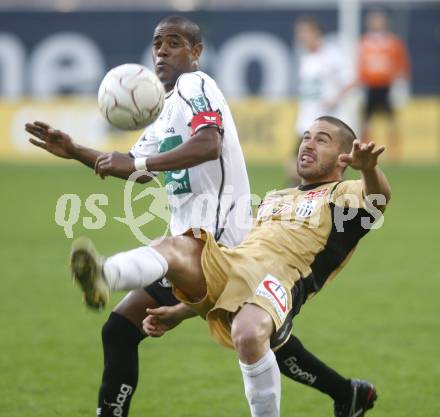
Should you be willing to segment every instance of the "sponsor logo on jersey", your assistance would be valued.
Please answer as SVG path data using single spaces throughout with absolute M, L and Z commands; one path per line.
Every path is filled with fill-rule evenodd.
M 169 127 L 164 129 L 164 134 L 168 134 L 169 133 L 174 134 L 175 132 L 175 131 L 174 127 Z
M 107 403 L 104 399 L 104 403 L 108 408 L 113 408 L 113 413 L 112 411 L 113 416 L 117 417 L 121 417 L 123 413 L 123 407 L 126 401 L 128 396 L 133 392 L 133 388 L 130 385 L 122 384 L 119 392 L 116 398 L 116 402 L 114 403 Z
M 267 298 L 271 302 L 275 309 L 277 314 L 281 320 L 285 319 L 287 312 L 287 306 L 288 300 L 287 293 L 285 289 L 281 283 L 274 277 L 272 275 L 268 274 L 259 285 L 256 291 L 256 295 L 261 296 Z
M 201 95 L 194 98 L 190 98 L 190 101 L 193 107 L 196 111 L 197 113 L 200 112 L 208 111 L 208 106 L 205 97 L 202 95 Z
M 327 188 L 316 191 L 312 191 L 308 192 L 305 196 L 305 198 L 310 199 L 318 198 L 324 196 L 326 193 L 328 189 L 329 188 Z
M 298 366 L 296 357 L 292 356 L 290 357 L 289 357 L 283 361 L 285 365 L 289 368 L 289 371 L 294 378 L 302 381 L 308 384 L 308 385 L 312 385 L 316 382 L 317 377 L 308 372 L 304 371 Z
M 275 216 L 279 216 L 287 212 L 290 212 L 292 208 L 292 203 L 284 202 L 279 205 L 273 208 L 272 211 L 272 215 Z
M 273 216 L 281 216 L 287 213 L 291 213 L 293 205 L 293 201 L 281 201 L 276 197 L 266 197 L 262 202 L 258 208 L 257 215 L 257 220 L 267 219 Z
M 169 195 L 183 194 L 192 192 L 190 183 L 189 172 L 188 168 L 183 170 L 169 171 L 164 171 L 165 185 Z M 159 146 L 159 151 L 160 153 L 169 151 L 182 144 L 183 140 L 181 135 L 176 135 L 164 138 L 161 142 Z

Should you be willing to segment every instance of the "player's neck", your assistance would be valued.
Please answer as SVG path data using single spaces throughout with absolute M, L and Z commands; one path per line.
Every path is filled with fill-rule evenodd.
M 301 186 L 309 186 L 316 185 L 333 182 L 342 180 L 342 176 L 340 175 L 328 175 L 330 176 L 319 177 L 305 178 L 301 178 Z
M 309 49 L 311 53 L 312 53 L 318 52 L 322 45 L 322 41 L 320 39 L 315 42 L 311 44 Z

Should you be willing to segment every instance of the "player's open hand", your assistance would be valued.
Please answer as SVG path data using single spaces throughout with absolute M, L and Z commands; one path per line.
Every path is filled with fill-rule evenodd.
M 103 180 L 104 178 L 110 175 L 117 176 L 124 176 L 125 174 L 135 172 L 134 161 L 129 155 L 118 152 L 114 152 L 101 154 L 96 160 L 94 168 L 96 174 L 100 176 Z
M 146 310 L 148 315 L 143 321 L 143 329 L 149 336 L 154 337 L 159 337 L 169 330 L 177 326 L 182 320 L 182 318 L 175 307 L 162 306 L 158 308 Z
M 54 129 L 46 123 L 39 121 L 25 124 L 25 130 L 37 138 L 29 138 L 30 143 L 49 152 L 59 157 L 69 159 L 73 158 L 75 154 L 75 145 L 69 135 L 59 130 Z
M 363 171 L 367 171 L 373 169 L 377 164 L 378 158 L 384 151 L 386 147 L 382 146 L 376 149 L 375 148 L 375 142 L 363 143 L 362 144 L 359 140 L 355 140 L 350 154 L 341 154 L 339 157 L 340 162 L 344 163 L 350 166 L 354 169 Z

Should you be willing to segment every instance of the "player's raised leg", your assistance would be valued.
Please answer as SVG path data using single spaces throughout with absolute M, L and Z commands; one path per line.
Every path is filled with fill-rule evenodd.
M 106 305 L 109 299 L 109 287 L 103 276 L 103 258 L 97 253 L 91 240 L 83 237 L 74 241 L 72 248 L 70 262 L 71 269 L 74 280 L 79 284 L 83 292 L 83 300 L 88 307 L 95 309 L 101 309 Z
M 166 272 L 167 264 L 161 255 L 152 250 L 147 247 L 143 247 L 114 255 L 106 260 L 98 252 L 89 238 L 81 237 L 73 242 L 70 260 L 72 275 L 75 281 L 81 288 L 83 292 L 83 298 L 86 305 L 91 308 L 98 309 L 104 308 L 109 299 L 110 290 L 126 290 L 140 288 L 142 283 L 148 281 L 156 276 L 159 278 Z M 143 272 L 139 270 L 141 265 L 148 266 L 147 270 Z M 121 265 L 123 260 L 129 261 L 126 265 Z
M 159 240 L 148 247 L 143 247 L 117 254 L 104 261 L 102 256 L 98 253 L 89 239 L 81 238 L 73 243 L 71 258 L 71 267 L 74 278 L 82 288 L 87 305 L 94 308 L 102 307 L 108 299 L 109 288 L 126 288 L 132 285 L 142 287 L 152 283 L 167 273 L 167 277 L 191 300 L 198 301 L 206 295 L 206 285 L 200 262 L 203 242 L 188 236 L 181 236 Z M 127 417 L 131 400 L 137 385 L 138 377 L 138 346 L 145 336 L 142 330 L 142 321 L 145 317 L 147 308 L 155 308 L 160 305 L 142 288 L 136 291 L 131 291 L 119 304 L 111 314 L 102 331 L 102 340 L 104 351 L 104 370 L 99 394 L 97 414 L 102 417 L 113 416 L 115 411 L 122 417 Z
M 86 238 L 80 238 L 73 243 L 71 257 L 71 268 L 74 279 L 82 289 L 87 306 L 94 308 L 101 308 L 107 303 L 110 291 L 125 290 L 142 288 L 165 276 L 191 300 L 198 301 L 203 298 L 206 293 L 206 284 L 200 261 L 203 245 L 202 241 L 189 236 L 179 236 L 160 239 L 149 246 L 144 246 L 128 251 L 119 253 L 103 261 L 90 240 Z
M 281 395 L 280 374 L 275 355 L 270 348 L 270 338 L 274 330 L 274 324 L 270 315 L 259 306 L 252 304 L 245 304 L 233 319 L 231 330 L 231 337 L 239 357 L 239 362 L 243 377 L 245 392 L 251 411 L 252 417 L 278 417 L 280 413 L 280 399 Z

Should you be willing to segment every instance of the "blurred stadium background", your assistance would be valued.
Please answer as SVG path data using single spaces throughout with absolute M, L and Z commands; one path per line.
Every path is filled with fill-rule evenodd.
M 162 16 L 179 12 L 192 17 L 202 26 L 206 50 L 202 65 L 219 83 L 231 104 L 250 172 L 252 191 L 259 195 L 287 184 L 283 166 L 292 154 L 296 111 L 295 59 L 298 50 L 292 35 L 292 22 L 302 14 L 315 15 L 322 23 L 329 41 L 340 42 L 348 54 L 354 54 L 356 42 L 362 30 L 362 18 L 369 9 L 379 7 L 389 13 L 393 29 L 407 44 L 412 64 L 410 98 L 399 103 L 399 120 L 402 131 L 403 153 L 399 163 L 384 163 L 393 187 L 393 201 L 387 213 L 385 227 L 367 237 L 345 272 L 302 312 L 294 329 L 310 349 L 348 376 L 369 378 L 378 385 L 380 399 L 370 416 L 395 417 L 440 417 L 438 395 L 440 338 L 438 334 L 440 275 L 438 270 L 440 125 L 440 1 L 270 0 L 0 0 L 0 189 L 1 193 L 0 262 L 2 274 L 0 304 L 0 416 L 93 416 L 102 363 L 99 330 L 108 314 L 94 315 L 80 306 L 79 293 L 70 286 L 66 259 L 71 242 L 54 220 L 56 202 L 63 193 L 75 193 L 84 201 L 92 192 L 109 195 L 106 227 L 99 230 L 85 230 L 80 220 L 89 214 L 83 209 L 73 235 L 88 234 L 108 253 L 138 245 L 126 226 L 111 219 L 122 213 L 123 183 L 113 179 L 102 182 L 80 165 L 58 160 L 29 145 L 22 125 L 27 121 L 44 120 L 70 133 L 78 141 L 103 150 L 126 150 L 138 135 L 111 130 L 97 111 L 96 90 L 106 70 L 121 63 L 138 62 L 150 66 L 150 41 L 154 26 Z M 147 341 L 141 348 L 141 379 L 132 408 L 132 416 L 248 416 L 235 355 L 212 344 L 202 320 L 192 320 L 161 340 Z M 309 389 L 283 381 L 283 416 L 332 416 L 330 400 Z M 362 91 L 355 91 L 349 98 L 347 120 L 358 129 Z M 383 119 L 375 120 L 374 132 L 378 142 L 386 141 Z M 160 224 L 148 225 L 152 232 L 162 230 Z

